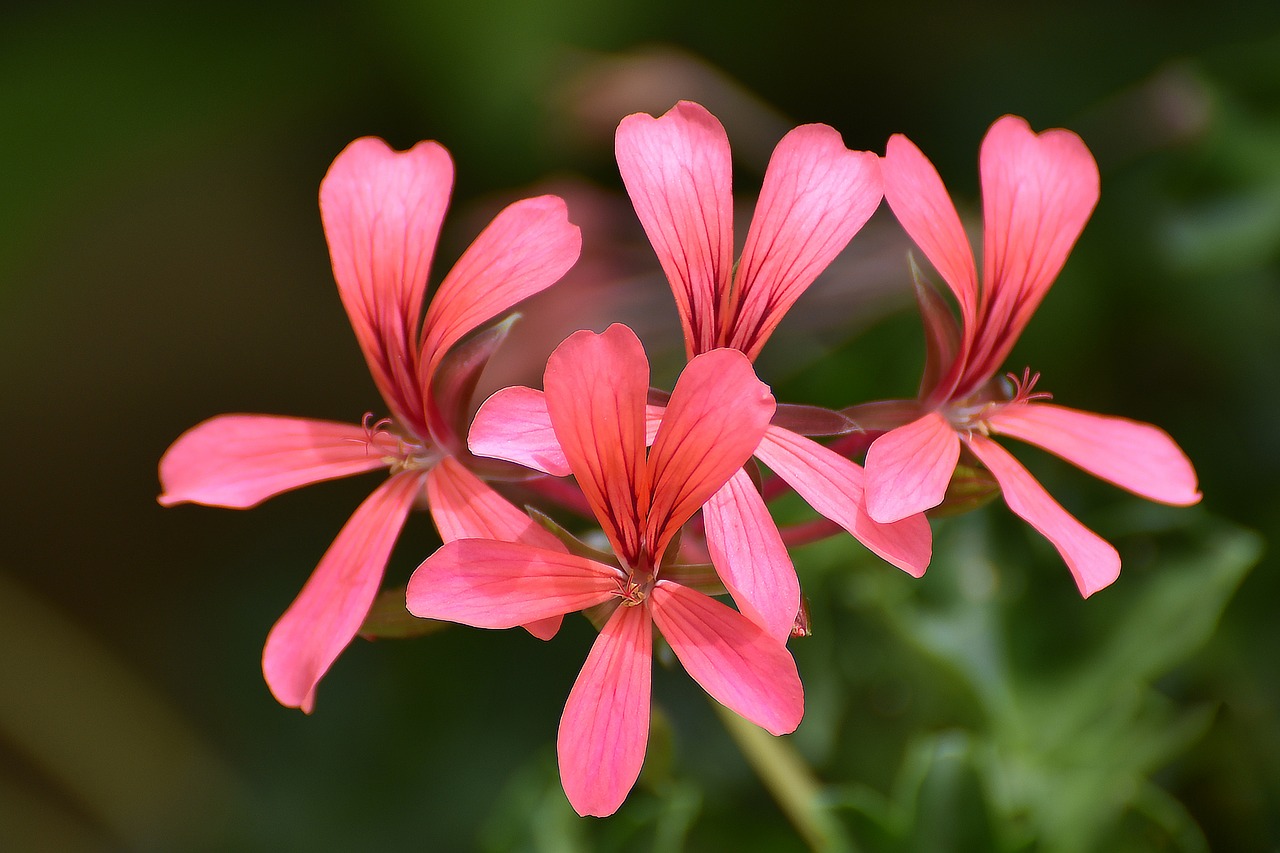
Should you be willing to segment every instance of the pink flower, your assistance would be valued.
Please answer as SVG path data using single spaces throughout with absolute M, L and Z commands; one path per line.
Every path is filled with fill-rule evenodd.
M 1027 373 L 1005 388 L 995 375 L 1064 263 L 1099 198 L 1099 173 L 1091 154 L 1077 135 L 1062 129 L 1035 134 L 1021 117 L 1004 116 L 991 127 L 982 145 L 980 161 L 984 212 L 983 276 L 979 285 L 973 255 L 957 214 L 935 169 L 914 144 L 899 134 L 890 139 L 883 165 L 886 197 L 896 216 L 954 293 L 960 308 L 960 326 L 941 298 L 927 288 L 918 288 L 930 351 L 918 402 L 900 409 L 899 425 L 874 441 L 867 454 L 866 502 L 870 516 L 885 523 L 940 504 L 963 446 L 995 475 L 1009 507 L 1055 544 L 1085 597 L 1110 584 L 1119 575 L 1120 561 L 1115 549 L 1065 511 L 991 435 L 1003 434 L 1039 446 L 1101 478 L 1149 499 L 1175 505 L 1191 505 L 1200 499 L 1191 462 L 1166 433 L 1152 425 L 1046 404 L 1047 394 L 1032 391 L 1039 376 Z
M 452 187 L 454 165 L 444 147 L 427 141 L 406 152 L 395 152 L 379 139 L 365 138 L 351 143 L 335 160 L 320 187 L 320 208 L 339 292 L 375 382 L 393 417 L 360 425 L 265 415 L 221 415 L 183 433 L 160 461 L 163 506 L 186 502 L 247 509 L 276 494 L 312 483 L 384 468 L 391 474 L 350 517 L 295 600 L 269 633 L 263 656 L 263 671 L 271 691 L 282 704 L 312 710 L 317 682 L 357 632 L 377 592 L 390 551 L 414 502 L 423 494 L 442 537 L 483 536 L 555 543 L 553 538 L 501 498 L 453 457 L 463 454 L 468 400 L 479 372 L 504 335 L 502 326 L 454 347 L 480 325 L 554 283 L 574 264 L 580 248 L 579 230 L 567 221 L 564 203 L 554 196 L 525 199 L 505 208 L 479 236 L 444 279 L 423 318 L 427 275 Z
M 725 348 L 694 357 L 681 375 L 646 456 L 646 401 L 650 369 L 640 342 L 627 326 L 613 325 L 601 335 L 579 331 L 564 342 L 549 359 L 544 380 L 546 410 L 562 453 L 613 548 L 617 565 L 526 544 L 473 539 L 449 542 L 424 562 L 410 580 L 407 598 L 410 613 L 487 628 L 504 628 L 601 605 L 613 608 L 570 694 L 559 728 L 558 749 L 562 781 L 568 798 L 578 814 L 604 816 L 617 810 L 638 776 L 643 762 L 649 729 L 652 633 L 655 624 L 691 676 L 716 700 L 776 735 L 795 730 L 803 714 L 803 692 L 795 664 L 784 644 L 728 606 L 671 579 L 673 539 L 684 524 L 749 459 L 775 410 L 774 400 L 742 354 Z
M 795 128 L 780 141 L 771 157 L 741 256 L 735 265 L 730 147 L 723 127 L 708 111 L 695 103 L 681 102 L 660 118 L 638 113 L 624 118 L 617 130 L 615 147 L 619 169 L 636 211 L 673 290 L 691 357 L 720 346 L 738 349 L 754 360 L 789 308 L 848 243 L 878 206 L 882 195 L 878 158 L 873 153 L 847 150 L 837 130 L 816 123 Z M 864 512 L 862 467 L 778 422 L 770 426 L 754 455 L 821 514 L 841 526 L 877 555 L 917 577 L 923 573 L 931 557 L 931 533 L 923 516 L 880 524 Z M 724 568 L 722 578 L 743 609 L 777 636 L 791 629 L 799 604 L 799 587 L 785 547 L 748 477 L 743 472 L 709 500 L 704 510 L 708 546 Z

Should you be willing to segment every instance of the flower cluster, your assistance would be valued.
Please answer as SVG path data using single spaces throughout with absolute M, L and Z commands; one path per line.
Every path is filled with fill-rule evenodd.
M 444 545 L 419 566 L 406 588 L 407 609 L 416 616 L 487 628 L 522 627 L 548 640 L 565 614 L 583 610 L 601 630 L 569 695 L 557 739 L 562 782 L 579 814 L 609 815 L 619 807 L 640 773 L 647 741 L 655 628 L 688 673 L 718 702 L 776 735 L 794 731 L 803 716 L 803 689 L 787 640 L 806 632 L 799 581 L 766 497 L 792 490 L 826 521 L 826 533 L 845 531 L 886 562 L 918 578 L 931 560 L 931 530 L 925 512 L 942 504 L 958 464 L 987 469 L 1010 508 L 1055 545 L 1085 597 L 1115 581 L 1121 564 L 1115 549 L 1065 511 L 992 436 L 1004 435 L 1044 448 L 1092 474 L 1152 500 L 1183 506 L 1200 500 L 1192 465 L 1169 436 L 1152 425 L 1050 405 L 1032 373 L 997 377 L 1011 349 L 1064 263 L 1098 200 L 1098 167 L 1080 138 L 1064 129 L 1035 134 L 1024 120 L 1009 115 L 994 123 L 982 145 L 983 245 L 981 278 L 960 219 L 933 166 L 905 136 L 890 138 L 885 156 L 848 150 L 834 128 L 814 124 L 793 129 L 774 150 L 740 256 L 735 260 L 730 146 L 721 124 L 704 108 L 684 101 L 662 116 L 631 115 L 617 129 L 616 154 L 623 183 L 672 289 L 684 333 L 687 363 L 670 393 L 650 387 L 649 362 L 638 337 L 624 325 L 571 334 L 547 360 L 542 389 L 511 387 L 495 393 L 471 416 L 478 378 L 507 335 L 511 308 L 565 276 L 577 259 L 582 241 L 562 199 L 549 195 L 517 202 L 504 209 L 468 248 L 426 305 L 428 271 L 452 186 L 452 162 L 436 142 L 395 153 L 378 139 L 358 139 L 339 155 L 321 185 L 320 205 L 339 293 L 390 417 L 349 424 L 270 415 L 222 414 L 182 434 L 160 462 L 161 502 L 245 508 L 300 485 L 381 469 L 389 475 L 356 510 L 266 640 L 262 671 L 280 703 L 311 711 L 318 682 L 367 619 L 395 541 L 415 503 L 426 504 Z M 917 398 L 857 404 L 841 411 L 777 402 L 752 365 L 789 308 L 859 231 L 883 199 L 947 286 L 959 311 L 919 273 L 915 288 L 926 328 L 927 365 Z M 560 511 L 592 518 L 605 541 L 572 535 L 554 519 Z M 508 499 L 517 480 L 547 504 L 531 514 Z M 867 450 L 860 465 L 849 448 Z

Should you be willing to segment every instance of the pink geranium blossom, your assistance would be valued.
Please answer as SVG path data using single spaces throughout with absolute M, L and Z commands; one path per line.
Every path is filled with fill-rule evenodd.
M 624 184 L 674 293 L 690 357 L 719 346 L 738 349 L 754 360 L 787 311 L 861 228 L 880 203 L 882 190 L 878 159 L 872 152 L 847 150 L 837 130 L 822 124 L 801 125 L 783 136 L 770 159 L 741 255 L 735 265 L 731 152 L 726 133 L 714 116 L 697 104 L 682 101 L 660 118 L 641 113 L 625 117 L 616 131 L 615 153 Z M 877 555 L 914 575 L 922 575 L 930 559 L 931 535 L 923 516 L 879 524 L 864 512 L 862 467 L 777 422 L 769 427 L 755 455 L 821 514 L 840 525 Z M 704 510 L 708 548 L 722 555 L 723 578 L 745 609 L 776 633 L 790 628 L 799 604 L 799 586 L 782 540 L 769 534 L 766 507 L 744 472 L 711 498 Z
M 617 810 L 641 771 L 649 730 L 652 634 L 655 625 L 690 675 L 716 700 L 776 735 L 793 731 L 803 715 L 803 691 L 794 662 L 784 644 L 733 609 L 672 579 L 673 539 L 694 513 L 742 467 L 760 442 L 776 404 L 741 353 L 723 348 L 695 357 L 682 372 L 646 456 L 648 363 L 639 341 L 627 326 L 613 325 L 602 334 L 578 332 L 565 341 L 548 360 L 544 381 L 546 407 L 556 442 L 613 548 L 616 565 L 523 543 L 470 539 L 449 542 L 424 562 L 409 581 L 407 602 L 414 615 L 500 629 L 592 607 L 612 608 L 567 701 L 559 730 L 558 749 L 562 781 L 568 798 L 578 814 L 604 816 Z
M 311 711 L 317 682 L 359 629 L 377 592 L 388 557 L 411 507 L 423 493 L 443 539 L 478 535 L 554 544 L 555 540 L 463 467 L 467 405 L 479 371 L 501 339 L 501 328 L 456 347 L 472 330 L 557 281 L 575 262 L 580 248 L 579 230 L 567 221 L 564 202 L 551 195 L 512 203 L 493 220 L 447 274 L 423 316 L 428 271 L 453 183 L 453 164 L 446 150 L 434 141 L 398 153 L 376 138 L 353 141 L 335 160 L 320 187 L 320 208 L 340 297 L 391 418 L 357 425 L 269 415 L 223 414 L 194 427 L 177 440 L 160 462 L 161 504 L 189 503 L 247 509 L 274 495 L 303 485 L 384 468 L 391 474 L 351 516 L 296 599 L 269 633 L 263 656 L 263 673 L 280 703 Z M 531 627 L 546 634 L 554 624 Z
M 883 163 L 886 198 L 899 220 L 948 285 L 959 303 L 960 325 L 940 297 L 924 286 L 919 289 L 930 353 L 918 401 L 883 408 L 896 414 L 897 426 L 875 440 L 867 454 L 866 508 L 872 517 L 885 523 L 939 505 L 964 446 L 990 471 L 1000 485 L 1008 506 L 1056 545 L 1085 597 L 1108 585 L 1119 575 L 1120 561 L 1115 549 L 1065 511 L 1009 453 L 989 437 L 1002 434 L 1039 446 L 1089 472 L 1144 497 L 1177 506 L 1199 501 L 1194 469 L 1167 433 L 1152 425 L 1070 409 L 1044 402 L 1050 395 L 1033 390 L 1038 377 L 1028 371 L 1005 386 L 994 377 L 1064 263 L 1099 198 L 1099 173 L 1091 154 L 1077 135 L 1061 129 L 1035 134 L 1021 117 L 1005 116 L 993 124 L 982 145 L 980 160 L 984 215 L 983 275 L 979 281 L 971 249 L 954 207 L 935 169 L 914 144 L 899 134 L 890 139 Z

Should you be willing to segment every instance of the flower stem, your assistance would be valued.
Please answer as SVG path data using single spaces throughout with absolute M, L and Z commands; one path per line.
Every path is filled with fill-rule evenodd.
M 798 754 L 786 740 L 773 736 L 716 702 L 711 701 L 729 733 L 752 768 L 811 849 L 820 853 L 856 853 L 857 848 L 842 826 L 824 804 L 821 785 Z

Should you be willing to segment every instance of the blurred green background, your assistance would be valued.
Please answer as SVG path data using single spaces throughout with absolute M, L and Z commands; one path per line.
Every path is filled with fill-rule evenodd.
M 355 4 L 21 4 L 0 16 L 0 370 L 6 503 L 0 549 L 0 849 L 705 850 L 1253 850 L 1280 845 L 1280 582 L 1265 544 L 1280 527 L 1280 8 L 1274 4 L 812 4 L 689 2 L 382 3 Z M 280 497 L 251 512 L 157 506 L 156 461 L 179 432 L 214 413 L 246 411 L 354 420 L 380 405 L 335 293 L 315 200 L 329 162 L 354 137 L 374 133 L 402 148 L 431 137 L 451 149 L 459 173 L 435 274 L 438 278 L 500 203 L 550 188 L 565 193 L 588 242 L 569 296 L 533 308 L 493 382 L 536 381 L 545 352 L 573 326 L 633 321 L 669 373 L 679 356 L 671 299 L 625 203 L 612 159 L 612 127 L 629 111 L 661 112 L 681 97 L 700 101 L 725 122 L 737 157 L 735 186 L 751 199 L 774 141 L 795 122 L 826 121 L 853 147 L 881 151 L 889 134 L 904 131 L 932 158 L 965 211 L 977 211 L 976 150 L 986 126 L 1004 112 L 1079 131 L 1100 161 L 1103 191 L 1096 214 L 1008 367 L 1030 364 L 1061 403 L 1156 422 L 1174 434 L 1197 465 L 1206 501 L 1190 511 L 1148 506 L 1055 461 L 1018 451 L 1062 503 L 1119 546 L 1126 568 L 1118 584 L 1083 603 L 1055 554 L 1000 505 L 936 523 L 936 562 L 920 582 L 878 563 L 845 537 L 802 549 L 796 561 L 814 610 L 814 637 L 792 643 L 809 696 L 805 723 L 781 748 L 810 768 L 808 837 L 792 826 L 695 685 L 676 668 L 655 681 L 660 717 L 642 782 L 613 820 L 578 820 L 561 795 L 554 767 L 554 727 L 592 634 L 577 618 L 548 646 L 521 633 L 452 629 L 412 641 L 355 642 L 322 684 L 313 717 L 277 706 L 260 678 L 261 643 L 372 480 L 330 483 Z M 902 238 L 883 211 L 786 321 L 758 366 L 783 400 L 840 405 L 912 393 L 922 361 Z M 388 581 L 400 583 L 435 544 L 426 516 L 415 516 L 392 561 Z

